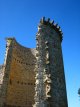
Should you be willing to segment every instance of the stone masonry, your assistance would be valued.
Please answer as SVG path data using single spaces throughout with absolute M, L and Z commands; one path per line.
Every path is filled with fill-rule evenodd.
M 0 65 L 0 92 L 1 94 L 1 90 L 3 79 L 4 74 L 3 69 L 3 65 Z
M 36 77 L 35 98 L 35 103 L 33 107 L 67 107 L 67 101 L 66 90 L 65 79 L 63 63 L 62 54 L 61 44 L 62 40 L 62 32 L 60 28 L 56 23 L 55 25 L 53 20 L 51 23 L 50 19 L 46 20 L 44 19 L 46 18 L 42 18 L 38 27 L 38 32 L 36 36 L 37 43 L 36 50 L 37 50 L 36 53 L 37 64 L 36 67 Z
M 66 86 L 65 79 L 64 68 L 63 64 L 62 51 L 61 45 L 62 39 L 62 32 L 60 28 L 57 24 L 54 24 L 54 21 L 50 21 L 50 19 L 47 19 L 47 20 L 43 17 L 40 21 L 38 28 L 38 31 L 36 35 L 36 49 L 32 49 L 21 46 L 15 39 L 16 38 L 7 38 L 6 51 L 4 65 L 2 72 L 3 73 L 0 72 L 1 83 L 0 88 L 0 107 L 68 107 L 67 100 Z M 4 76 L 1 75 L 3 74 Z
M 35 49 L 32 49 L 26 48 L 17 43 L 15 39 L 13 38 L 7 38 L 6 53 L 6 54 L 4 65 L 5 67 L 4 71 L 3 86 L 1 87 L 2 93 L 1 91 L 0 102 L 0 107 L 27 107 L 25 106 L 30 107 L 32 107 L 32 105 L 34 102 L 34 92 L 35 94 L 34 90 L 35 80 L 34 76 L 35 74 L 34 70 L 36 61 L 35 54 Z

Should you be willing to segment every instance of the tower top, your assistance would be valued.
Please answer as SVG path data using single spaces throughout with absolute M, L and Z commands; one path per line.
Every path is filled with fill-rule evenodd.
M 13 37 L 7 37 L 4 39 L 9 40 L 15 40 L 15 38 Z
M 42 17 L 41 21 L 40 19 L 40 24 L 48 25 L 49 26 L 55 30 L 59 35 L 60 37 L 61 42 L 63 38 L 63 34 L 61 29 L 59 25 L 55 23 L 54 24 L 54 20 L 51 21 L 49 17 L 46 21 L 45 17 Z

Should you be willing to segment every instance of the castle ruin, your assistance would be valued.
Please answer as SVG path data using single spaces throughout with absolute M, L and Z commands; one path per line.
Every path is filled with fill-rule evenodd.
M 43 17 L 40 21 L 38 28 L 38 31 L 36 35 L 36 48 L 34 49 L 27 48 L 20 45 L 15 39 L 16 38 L 7 38 L 5 59 L 2 72 L 0 78 L 2 77 L 0 84 L 0 107 L 68 107 L 67 100 L 66 86 L 65 79 L 64 69 L 63 62 L 62 50 L 61 46 L 62 38 L 62 32 L 60 28 L 57 24 L 54 24 L 54 21 L 50 21 L 50 19 L 47 19 L 47 20 Z

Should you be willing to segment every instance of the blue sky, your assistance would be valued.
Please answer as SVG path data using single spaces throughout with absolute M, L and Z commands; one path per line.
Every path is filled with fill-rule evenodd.
M 37 27 L 41 18 L 41 17 L 45 16 L 47 19 L 48 17 L 52 20 L 54 19 L 55 22 L 59 22 L 58 23 L 61 27 L 64 35 L 63 36 L 62 48 L 63 54 L 64 63 L 66 80 L 67 91 L 68 101 L 68 106 L 71 107 L 80 107 L 80 103 L 79 98 L 77 93 L 78 89 L 80 86 L 80 0 L 0 0 L 0 64 L 3 64 L 5 51 L 5 43 L 6 45 L 5 38 L 8 37 L 15 37 L 20 44 L 27 47 L 34 48 L 36 45 L 35 36 L 37 32 Z

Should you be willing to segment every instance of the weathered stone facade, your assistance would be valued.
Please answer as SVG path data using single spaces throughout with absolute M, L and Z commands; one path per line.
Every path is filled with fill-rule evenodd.
M 3 79 L 4 74 L 3 69 L 3 65 L 0 65 L 0 92 L 1 94 L 1 90 Z
M 4 64 L 5 68 L 4 71 L 5 73 L 3 82 L 3 86 L 1 87 L 2 92 L 0 98 L 0 105 L 1 103 L 0 107 L 24 107 L 28 106 L 26 107 L 31 107 L 34 102 L 34 92 L 35 94 L 34 89 L 35 81 L 34 74 L 35 76 L 34 71 L 36 61 L 35 54 L 35 49 L 31 49 L 23 47 L 17 43 L 15 39 L 13 38 L 7 38 L 6 55 Z
M 7 38 L 6 53 L 3 72 L 4 72 L 3 83 L 2 87 L 1 85 L 0 102 L 0 107 L 43 107 L 68 107 L 67 103 L 67 99 L 66 88 L 64 71 L 63 62 L 61 45 L 62 37 L 62 33 L 60 29 L 60 27 L 56 26 L 58 25 L 53 23 L 55 22 L 50 22 L 50 19 L 46 20 L 44 18 L 40 20 L 40 23 L 38 27 L 38 32 L 36 36 L 36 42 L 37 40 L 36 49 L 25 48 L 18 43 L 16 41 L 14 38 Z

